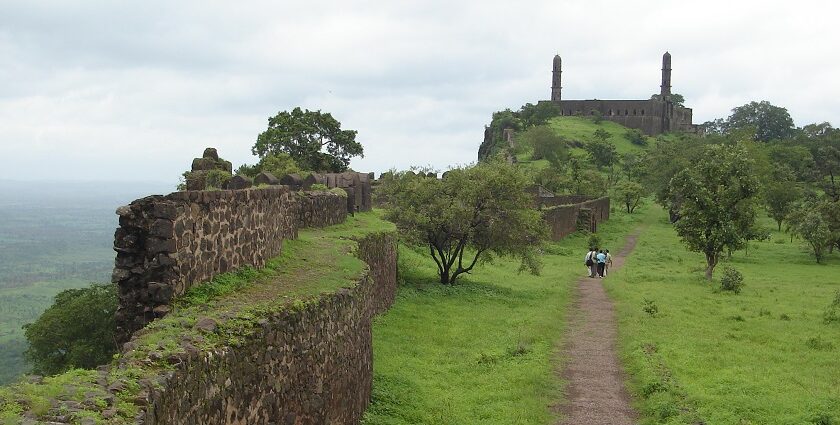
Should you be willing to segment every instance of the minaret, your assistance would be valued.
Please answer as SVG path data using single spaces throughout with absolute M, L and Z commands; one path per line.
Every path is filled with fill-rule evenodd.
M 561 100 L 561 85 L 562 61 L 560 55 L 555 55 L 553 62 L 552 80 L 551 95 L 551 101 L 558 102 Z
M 662 63 L 662 72 L 661 95 L 661 99 L 666 101 L 670 98 L 671 92 L 671 55 L 666 51 L 663 56 Z

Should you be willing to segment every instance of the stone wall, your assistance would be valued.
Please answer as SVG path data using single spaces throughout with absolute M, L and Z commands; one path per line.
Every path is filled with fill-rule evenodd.
M 606 197 L 596 199 L 586 200 L 578 203 L 570 204 L 560 204 L 543 210 L 543 217 L 550 227 L 550 236 L 552 240 L 559 240 L 572 233 L 579 230 L 584 230 L 596 233 L 598 224 L 609 219 L 610 209 L 610 199 Z M 568 200 L 578 200 L 577 195 L 569 195 Z
M 315 227 L 324 227 L 336 224 L 343 223 L 346 219 L 348 213 L 346 205 L 346 197 L 330 192 L 318 191 L 304 192 L 297 192 L 299 205 L 298 212 L 298 228 Z
M 372 345 L 371 320 L 374 315 L 390 307 L 395 296 L 397 247 L 395 235 L 388 233 L 369 235 L 360 241 L 357 255 L 368 264 L 369 269 L 355 286 L 325 295 L 301 308 L 281 311 L 271 316 L 256 334 L 252 335 L 239 347 L 212 353 L 203 353 L 174 372 L 160 390 L 151 393 L 143 417 L 144 425 L 169 424 L 357 424 L 370 400 L 372 381 Z
M 325 193 L 299 196 L 283 185 L 260 189 L 176 192 L 165 196 L 152 196 L 140 199 L 118 209 L 120 226 L 115 232 L 115 248 L 117 255 L 112 281 L 118 285 L 120 304 L 116 317 L 118 341 L 126 341 L 133 332 L 169 312 L 170 301 L 188 290 L 192 284 L 209 280 L 216 275 L 244 266 L 263 267 L 266 260 L 279 254 L 284 239 L 295 238 L 300 224 L 318 226 L 342 222 L 347 209 L 339 206 L 345 199 L 337 195 Z
M 180 317 L 158 328 L 150 327 L 136 334 L 147 344 L 161 334 L 157 347 L 182 347 L 167 356 L 137 346 L 139 338 L 127 343 L 118 361 L 97 371 L 99 378 L 86 382 L 85 391 L 105 401 L 101 403 L 69 401 L 62 395 L 49 401 L 51 406 L 47 414 L 24 407 L 23 417 L 55 424 L 84 423 L 92 418 L 103 419 L 89 423 L 161 425 L 245 424 L 252 425 L 293 424 L 297 425 L 358 424 L 370 400 L 372 385 L 372 318 L 392 305 L 396 293 L 397 237 L 390 231 L 360 237 L 355 254 L 368 265 L 348 287 L 307 299 L 287 302 L 268 309 L 261 309 L 258 318 L 247 314 L 241 317 L 234 311 L 225 311 L 220 320 L 201 328 L 205 335 L 227 329 L 225 319 L 231 321 L 234 329 L 248 319 L 250 332 L 242 333 L 236 342 L 202 349 L 195 337 L 165 332 L 172 327 L 183 326 L 185 319 Z M 117 400 L 131 404 L 133 409 L 117 410 Z M 61 390 L 73 395 L 81 391 L 72 385 Z M 199 319 L 195 327 L 204 326 Z

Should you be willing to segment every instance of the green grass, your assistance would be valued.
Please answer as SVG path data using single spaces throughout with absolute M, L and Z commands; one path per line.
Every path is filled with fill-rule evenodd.
M 586 251 L 584 235 L 576 235 L 547 247 L 541 277 L 517 273 L 518 261 L 504 260 L 482 266 L 454 286 L 444 286 L 436 282 L 434 264 L 424 249 L 401 248 L 399 269 L 402 281 L 395 305 L 374 322 L 374 376 L 373 401 L 366 414 L 363 424 L 547 424 L 555 418 L 549 406 L 559 401 L 562 383 L 553 370 L 559 362 L 557 354 L 565 327 L 566 313 L 573 283 L 586 272 L 582 260 Z M 608 246 L 618 248 L 635 218 L 619 213 L 599 229 Z
M 550 119 L 548 125 L 559 135 L 573 142 L 580 142 L 584 143 L 594 140 L 594 134 L 596 130 L 601 129 L 611 134 L 607 140 L 614 144 L 619 154 L 643 152 L 646 148 L 631 143 L 624 135 L 629 129 L 617 123 L 605 120 L 598 124 L 594 123 L 591 119 L 584 117 L 562 116 Z M 522 147 L 516 156 L 519 163 L 535 170 L 539 170 L 550 167 L 550 163 L 546 160 L 531 160 L 532 148 L 528 147 Z M 574 156 L 586 157 L 587 153 L 583 148 L 572 148 L 569 153 Z M 649 146 L 654 143 L 654 139 L 645 135 Z
M 593 135 L 597 129 L 601 129 L 611 134 L 608 140 L 614 144 L 619 154 L 642 152 L 645 148 L 631 143 L 624 135 L 629 129 L 617 123 L 612 122 L 605 119 L 600 124 L 596 124 L 589 118 L 569 116 L 551 118 L 549 125 L 558 134 L 571 140 L 576 140 L 584 142 L 595 139 Z M 650 145 L 653 141 L 652 138 L 646 136 Z
M 840 424 L 840 323 L 824 324 L 822 315 L 840 288 L 840 256 L 835 252 L 824 265 L 817 265 L 799 240 L 791 243 L 788 235 L 775 232 L 775 225 L 766 219 L 763 224 L 774 231 L 771 241 L 750 243 L 749 252 L 740 251 L 716 268 L 714 281 L 710 284 L 703 279 L 704 260 L 701 254 L 687 252 L 666 220 L 666 214 L 654 205 L 643 210 L 649 226 L 642 234 L 637 247 L 623 268 L 604 281 L 615 302 L 619 321 L 621 355 L 631 377 L 630 387 L 644 416 L 643 424 L 666 423 L 747 424 Z M 743 272 L 745 286 L 740 294 L 719 291 L 720 278 L 726 265 Z M 644 311 L 652 303 L 659 312 L 654 316 Z

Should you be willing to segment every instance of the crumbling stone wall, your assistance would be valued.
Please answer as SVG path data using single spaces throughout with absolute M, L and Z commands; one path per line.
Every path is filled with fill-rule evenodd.
M 188 361 L 171 376 L 161 388 L 152 392 L 143 419 L 144 425 L 171 424 L 199 425 L 208 424 L 351 424 L 359 422 L 370 400 L 372 384 L 372 344 L 371 317 L 389 308 L 395 298 L 397 247 L 395 234 L 379 233 L 360 239 L 357 256 L 368 264 L 368 270 L 354 286 L 326 295 L 297 309 L 280 311 L 270 317 L 259 331 L 238 347 L 212 353 L 201 353 L 200 358 Z
M 607 196 L 601 198 L 588 200 L 572 204 L 560 204 L 543 210 L 543 217 L 550 227 L 550 235 L 552 240 L 559 240 L 566 236 L 579 230 L 585 230 L 596 233 L 598 224 L 609 219 L 610 209 L 610 200 Z M 578 200 L 577 195 L 570 195 L 568 199 Z
M 105 423 L 127 423 L 114 409 L 114 400 L 125 387 L 125 382 L 109 383 L 107 376 L 123 376 L 129 379 L 139 373 L 147 378 L 134 382 L 140 389 L 130 401 L 138 410 L 132 423 L 150 425 L 234 424 L 265 425 L 283 424 L 310 425 L 359 423 L 370 400 L 372 385 L 372 341 L 371 322 L 374 315 L 387 309 L 393 302 L 396 290 L 397 240 L 395 233 L 383 232 L 360 237 L 355 255 L 368 265 L 356 282 L 347 287 L 300 302 L 290 302 L 255 319 L 253 332 L 244 335 L 234 344 L 203 351 L 171 335 L 159 343 L 161 347 L 170 344 L 188 344 L 190 348 L 166 361 L 169 367 L 159 368 L 160 357 L 153 358 L 154 352 L 135 357 L 131 351 L 124 351 L 120 361 L 99 370 L 100 379 L 91 384 L 90 393 L 107 400 L 104 404 L 69 401 L 62 399 L 49 400 L 53 411 L 67 412 L 60 417 L 49 415 L 49 424 L 85 423 L 85 413 L 105 418 Z M 24 411 L 23 416 L 41 420 L 43 413 Z M 206 332 L 215 332 L 223 323 L 214 324 Z M 125 350 L 136 350 L 131 341 Z M 233 316 L 230 320 L 244 320 Z
M 215 275 L 247 265 L 262 267 L 267 259 L 280 254 L 283 239 L 296 238 L 298 226 L 298 205 L 293 194 L 284 186 L 249 190 L 195 191 L 177 192 L 164 196 L 152 196 L 140 199 L 118 209 L 120 227 L 116 230 L 114 248 L 117 253 L 112 281 L 118 285 L 120 305 L 116 315 L 118 341 L 126 341 L 132 333 L 151 321 L 168 313 L 171 298 L 184 294 L 192 284 L 209 280 Z
M 297 199 L 299 203 L 298 214 L 298 228 L 313 227 L 325 227 L 331 225 L 342 223 L 345 221 L 348 213 L 346 206 L 346 197 L 330 192 L 315 191 L 311 192 L 298 192 Z

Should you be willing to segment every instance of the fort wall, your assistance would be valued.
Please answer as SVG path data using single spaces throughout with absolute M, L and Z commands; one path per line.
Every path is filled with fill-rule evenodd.
M 114 248 L 117 253 L 112 281 L 118 285 L 119 307 L 116 316 L 118 341 L 125 342 L 131 334 L 153 320 L 169 313 L 172 299 L 184 294 L 193 284 L 209 280 L 219 274 L 245 266 L 263 267 L 266 260 L 279 254 L 285 239 L 296 238 L 298 229 L 303 226 L 321 226 L 342 222 L 347 215 L 346 198 L 326 191 L 298 195 L 285 186 L 272 186 L 267 188 L 211 191 L 188 191 L 142 198 L 118 209 L 120 227 L 116 229 Z

